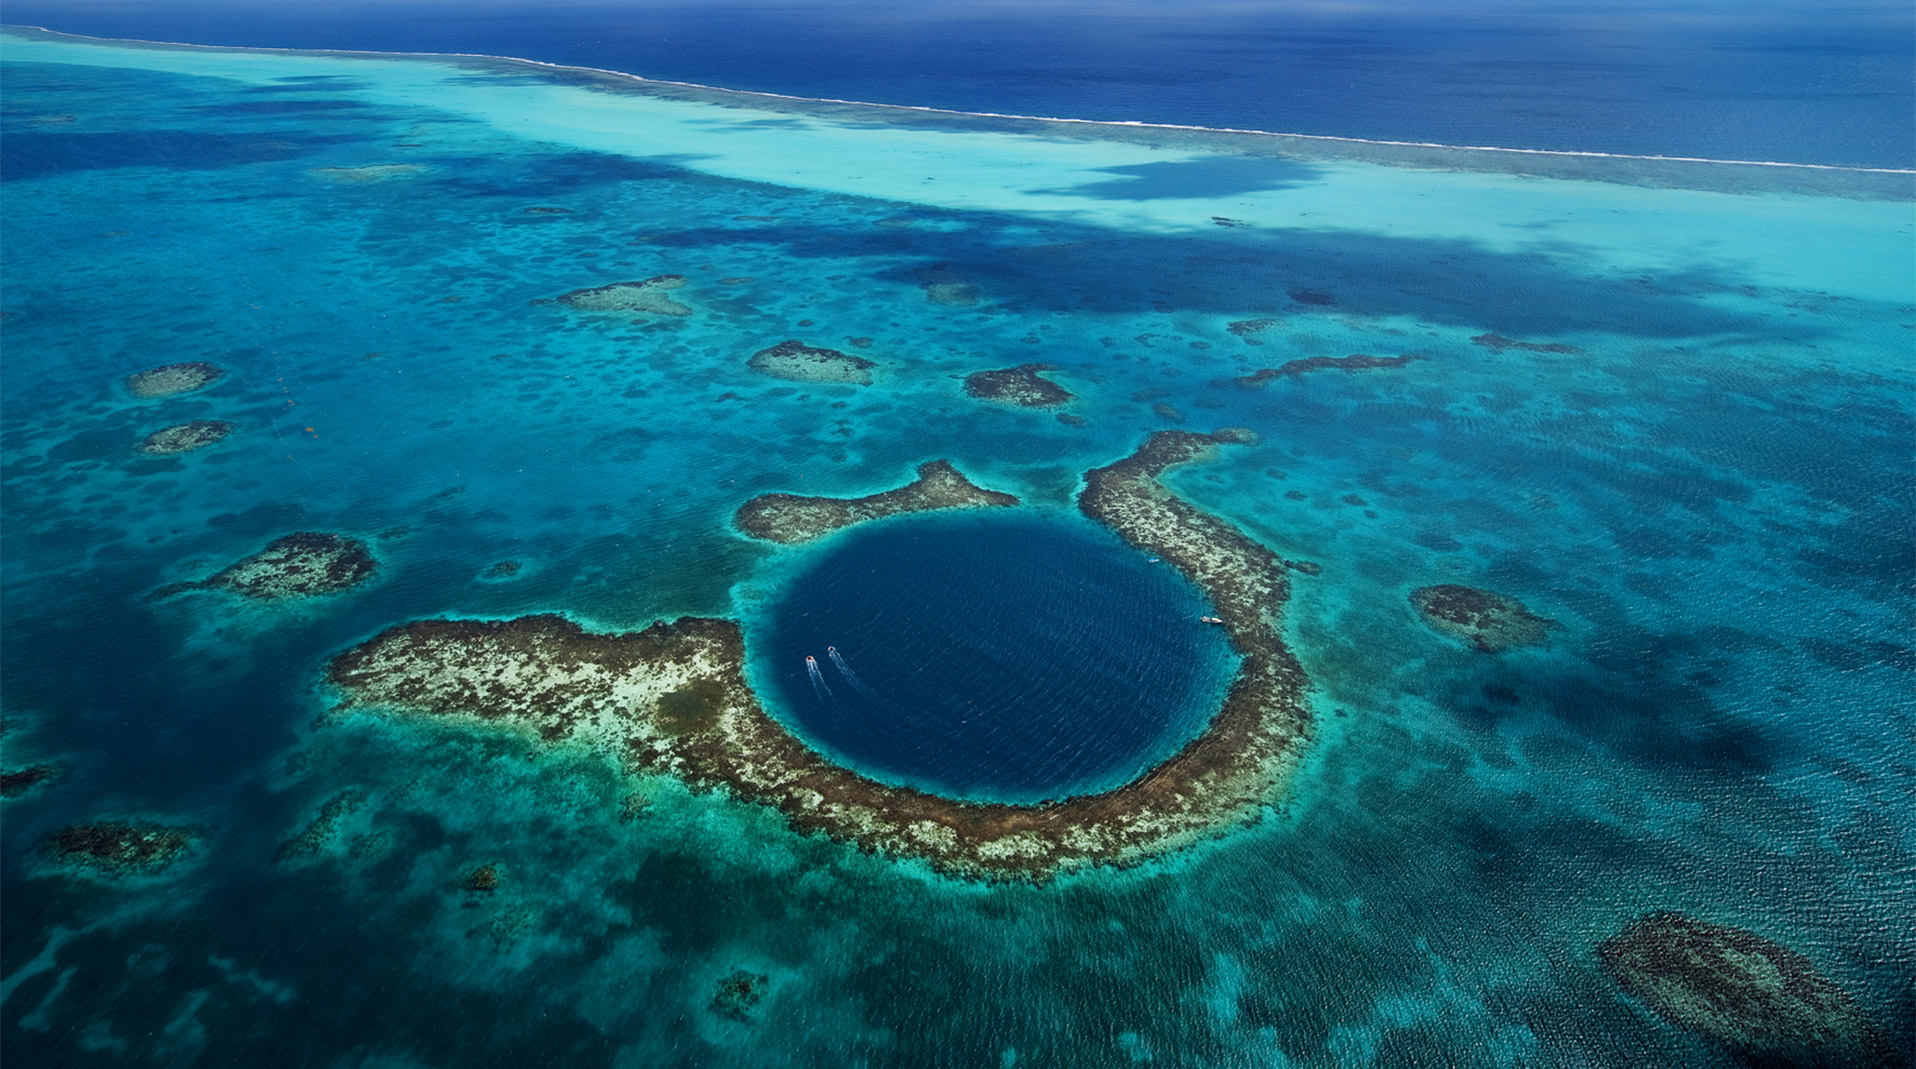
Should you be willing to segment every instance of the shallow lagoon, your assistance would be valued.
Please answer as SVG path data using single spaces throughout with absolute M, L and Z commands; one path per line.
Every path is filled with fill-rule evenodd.
M 1594 947 L 1646 912 L 1668 908 L 1756 931 L 1807 956 L 1903 1038 L 1915 950 L 1894 919 L 1916 912 L 1909 799 L 1910 205 L 1826 176 L 1695 167 L 1689 188 L 1631 162 L 1580 161 L 1575 175 L 1369 163 L 1328 148 L 1275 157 L 1197 133 L 1031 128 L 608 91 L 510 65 L 116 48 L 7 38 L 6 345 L 6 764 L 57 763 L 61 777 L 6 805 L 1 1037 L 10 1058 L 248 1062 L 295 1042 L 343 1064 L 564 1061 L 586 1064 L 1132 1064 L 1732 1064 L 1721 1050 L 1650 1015 L 1603 974 Z M 1250 426 L 1263 439 L 1172 475 L 1178 493 L 1322 574 L 1296 580 L 1285 629 L 1309 676 L 1320 733 L 1292 791 L 1250 828 L 1161 862 L 1030 886 L 982 886 L 788 832 L 771 813 L 509 737 L 362 714 L 329 716 L 319 670 L 336 652 L 405 619 L 559 611 L 610 630 L 691 613 L 754 617 L 803 554 L 742 538 L 729 518 L 754 493 L 870 494 L 940 456 L 1038 510 L 1069 510 L 1081 477 L 1165 426 Z M 205 575 L 295 529 L 367 538 L 381 569 L 357 592 L 283 607 L 201 595 L 149 604 L 152 588 Z M 160 880 L 89 881 L 46 865 L 37 843 L 58 826 L 113 816 L 204 827 L 197 856 Z M 1421 625 L 1406 595 L 1439 581 L 1495 587 L 1563 625 L 1546 648 L 1482 655 Z M 878 364 L 872 386 L 790 384 L 754 374 L 749 354 L 790 337 L 858 352 Z M 682 273 L 683 318 L 594 317 L 546 301 L 582 287 Z M 965 374 L 1042 359 L 1085 423 L 967 398 Z M 202 392 L 143 401 L 120 384 L 147 366 L 200 359 L 230 371 Z M 210 448 L 160 459 L 137 452 L 146 433 L 199 417 L 236 425 Z M 1347 353 L 1419 356 L 1403 366 L 1235 382 L 1258 368 Z M 365 798 L 298 857 L 280 851 L 345 791 Z M 767 979 L 743 1017 L 715 1009 L 715 992 L 740 969 Z

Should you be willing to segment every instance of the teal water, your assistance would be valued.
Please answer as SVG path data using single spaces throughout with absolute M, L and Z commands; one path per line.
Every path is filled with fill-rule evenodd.
M 1270 157 L 1200 135 L 903 123 L 886 114 L 760 109 L 581 87 L 565 75 L 495 64 L 130 49 L 11 37 L 0 43 L 4 116 L 4 554 L 4 764 L 60 763 L 61 779 L 4 805 L 0 1044 L 20 1064 L 607 1065 L 1734 1065 L 1620 993 L 1591 949 L 1641 912 L 1670 908 L 1759 932 L 1808 956 L 1908 1045 L 1916 905 L 1911 685 L 1912 210 L 1908 196 L 1820 192 L 1813 176 L 1694 166 L 1693 183 L 1592 160 L 1578 176 L 1376 164 L 1327 153 Z M 1249 426 L 1263 437 L 1169 476 L 1178 493 L 1322 575 L 1294 577 L 1286 625 L 1321 725 L 1290 799 L 1228 837 L 1132 870 L 1095 870 L 1040 887 L 975 885 L 788 832 L 774 813 L 507 737 L 328 710 L 317 676 L 327 657 L 402 620 L 558 611 L 607 630 L 693 613 L 762 618 L 807 553 L 745 540 L 729 518 L 754 493 L 870 494 L 938 457 L 1062 523 L 1083 475 L 1165 427 Z M 373 585 L 340 597 L 265 609 L 205 594 L 149 604 L 149 589 L 216 569 L 295 529 L 365 537 L 382 563 Z M 196 859 L 159 881 L 90 882 L 47 866 L 36 844 L 63 824 L 133 816 L 207 828 Z M 1485 656 L 1423 628 L 1405 595 L 1437 581 L 1489 586 L 1564 624 L 1548 647 Z M 1037 360 L 1055 365 L 1083 425 L 968 399 L 963 375 Z M 745 358 L 788 337 L 876 360 L 872 386 L 804 385 L 757 377 Z M 574 288 L 681 273 L 687 317 L 623 320 L 542 303 Z M 174 399 L 132 399 L 126 374 L 187 359 L 228 370 L 213 388 Z M 1291 359 L 1415 353 L 1403 368 L 1314 372 L 1248 389 L 1229 380 Z M 230 439 L 178 458 L 136 453 L 146 432 L 193 417 L 233 421 Z M 349 787 L 367 797 L 318 855 L 275 862 L 276 848 Z M 713 1010 L 714 986 L 740 968 L 769 979 L 743 1021 Z M 925 286 L 956 279 L 976 287 L 972 304 L 937 304 Z M 463 890 L 462 874 L 494 862 L 504 879 L 490 896 Z M 1567 351 L 1484 346 L 1485 333 Z

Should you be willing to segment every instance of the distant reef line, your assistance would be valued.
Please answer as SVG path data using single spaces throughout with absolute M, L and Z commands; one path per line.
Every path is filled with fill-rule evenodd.
M 460 53 L 305 49 L 212 45 L 98 37 L 17 25 L 0 27 L 0 33 L 24 38 L 101 44 L 133 50 L 196 51 L 379 60 L 404 59 L 483 69 L 527 69 L 588 88 L 766 112 L 971 132 L 1001 132 L 1131 144 L 1160 149 L 1192 149 L 1248 156 L 1363 163 L 1389 167 L 1593 181 L 1636 186 L 1727 192 L 1774 192 L 1873 200 L 1916 201 L 1916 169 L 1878 168 L 1811 162 L 1722 159 L 1692 156 L 1643 155 L 1517 146 L 1459 145 L 1136 121 L 1023 115 L 809 97 L 657 79 L 625 72 L 518 57 Z

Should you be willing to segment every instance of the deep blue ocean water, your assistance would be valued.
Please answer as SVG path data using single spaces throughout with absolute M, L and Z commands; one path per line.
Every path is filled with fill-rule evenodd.
M 1093 792 L 1123 784 L 1170 755 L 1200 728 L 1220 700 L 1233 668 L 1227 642 L 1198 618 L 1214 611 L 1175 573 L 1086 522 L 1043 522 L 997 515 L 895 522 L 849 532 L 784 589 L 762 626 L 748 636 L 761 682 L 775 687 L 786 714 L 810 742 L 885 780 L 968 798 L 1024 803 Z M 806 668 L 807 655 L 819 669 L 817 680 Z
M 1257 154 L 1205 137 L 1140 145 L 1110 132 L 902 127 L 872 113 L 722 109 L 593 90 L 526 69 L 77 47 L 0 37 L 0 623 L 0 765 L 57 764 L 60 778 L 0 808 L 0 1059 L 11 1065 L 1736 1066 L 1732 1053 L 1656 1017 L 1603 973 L 1593 947 L 1642 913 L 1670 908 L 1753 931 L 1807 956 L 1908 1050 L 1916 1039 L 1916 787 L 1912 578 L 1916 578 L 1916 226 L 1908 193 L 1828 195 L 1802 176 L 1699 168 L 1557 176 Z M 1106 588 L 1156 572 L 1077 515 L 1079 479 L 1167 426 L 1260 434 L 1167 478 L 1176 493 L 1320 575 L 1293 574 L 1283 632 L 1309 677 L 1317 732 L 1291 791 L 1246 828 L 1134 869 L 1096 869 L 1041 886 L 976 884 L 790 831 L 767 810 L 509 735 L 334 708 L 319 676 L 333 654 L 404 620 L 555 612 L 613 631 L 693 613 L 743 619 L 751 637 L 866 540 L 1014 525 L 1065 533 Z M 1203 120 L 1308 98 L 1333 134 L 1886 164 L 1909 159 L 1893 123 L 1906 16 L 1780 8 L 1609 26 L 1644 43 L 1643 69 L 1700 81 L 1631 81 L 1600 63 L 1557 102 L 1433 62 L 1492 32 L 1389 62 L 1328 48 L 1313 76 L 1267 65 L 1261 90 L 1164 76 L 1149 11 L 1085 34 L 1032 37 L 1005 8 L 970 32 L 1108 77 L 999 79 L 973 50 L 899 46 L 817 63 L 852 21 L 644 12 L 668 33 L 645 72 L 717 84 L 968 107 Z M 795 549 L 745 539 L 730 518 L 758 492 L 859 496 L 899 486 L 938 457 L 1025 504 L 988 517 L 911 517 Z M 300 529 L 366 538 L 381 568 L 361 591 L 275 607 L 208 593 L 146 600 Z M 121 817 L 200 826 L 207 836 L 189 863 L 154 880 L 99 881 L 48 865 L 38 844 L 64 824 Z M 339 10 L 321 43 L 452 48 L 382 26 L 635 54 L 625 33 L 466 9 Z M 1496 588 L 1562 624 L 1546 647 L 1483 655 L 1425 628 L 1406 595 L 1438 581 Z M 6 19 L 194 40 L 315 24 L 306 10 L 169 12 L 9 3 Z M 753 374 L 748 354 L 788 337 L 862 353 L 879 365 L 872 386 L 800 385 Z M 573 288 L 683 273 L 684 319 L 588 316 L 548 302 Z M 1042 359 L 1083 424 L 969 399 L 964 375 Z M 916 633 L 842 634 L 832 619 L 768 663 L 831 644 L 882 694 Z M 183 359 L 216 362 L 227 376 L 201 393 L 142 401 L 122 386 L 130 372 Z M 233 421 L 232 438 L 183 457 L 138 454 L 146 432 L 195 417 Z M 1350 353 L 1417 356 L 1403 367 L 1233 383 L 1249 370 Z M 280 846 L 346 790 L 365 798 L 313 855 L 279 858 Z M 713 1003 L 739 969 L 767 979 L 742 1020 Z M 1579 35 L 1536 36 L 1532 13 L 1489 11 L 1548 58 Z M 1067 613 L 1013 596 L 1002 625 L 1069 626 Z M 810 682 L 762 685 L 775 713 L 801 725 Z M 914 585 L 846 581 L 826 594 L 852 607 Z M 1765 42 L 1686 66 L 1686 40 Z M 1215 10 L 1178 30 L 1258 40 Z M 974 304 L 929 300 L 929 280 L 972 284 Z M 1201 612 L 1200 598 L 1161 573 L 1163 605 Z M 1186 725 L 1134 718 L 1122 733 L 1174 739 Z M 1179 621 L 1153 647 L 1216 639 Z M 490 895 L 462 886 L 479 864 L 503 874 Z
M 1360 5 L 1216 2 L 1153 4 L 1082 0 L 1018 3 L 720 0 L 530 5 L 509 0 L 456 3 L 127 3 L 122 0 L 9 0 L 5 21 L 99 36 L 232 45 L 505 55 L 738 89 L 970 111 L 1175 124 L 1454 144 L 1906 168 L 1916 165 L 1916 16 L 1900 2 L 1727 5 L 1710 0 L 1616 4 L 1405 2 Z

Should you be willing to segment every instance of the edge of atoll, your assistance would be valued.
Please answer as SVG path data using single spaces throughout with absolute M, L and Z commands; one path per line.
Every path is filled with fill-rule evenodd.
M 688 617 L 625 633 L 593 633 L 558 615 L 536 615 L 507 620 L 433 619 L 398 625 L 336 656 L 326 670 L 341 710 L 364 707 L 518 728 L 549 744 L 578 744 L 617 756 L 633 772 L 670 773 L 690 785 L 773 807 L 800 833 L 818 833 L 876 853 L 921 858 L 941 871 L 977 880 L 1040 880 L 1093 863 L 1128 864 L 1177 849 L 1249 820 L 1279 798 L 1312 732 L 1303 670 L 1282 639 L 1281 618 L 1289 583 L 1282 558 L 1231 526 L 1182 500 L 1158 482 L 1165 470 L 1200 459 L 1215 446 L 1255 439 L 1248 431 L 1160 432 L 1124 460 L 1089 472 L 1079 508 L 1088 516 L 1179 569 L 1209 596 L 1241 661 L 1226 698 L 1203 732 L 1149 772 L 1113 790 L 1033 805 L 966 802 L 880 783 L 827 760 L 767 713 L 744 678 L 745 647 L 741 627 L 731 620 Z
M 915 481 L 894 489 L 856 498 L 840 498 L 773 493 L 753 497 L 738 509 L 733 520 L 738 529 L 755 538 L 785 544 L 809 542 L 842 527 L 899 514 L 944 509 L 1018 506 L 1016 496 L 976 486 L 947 460 L 938 460 L 919 465 Z

